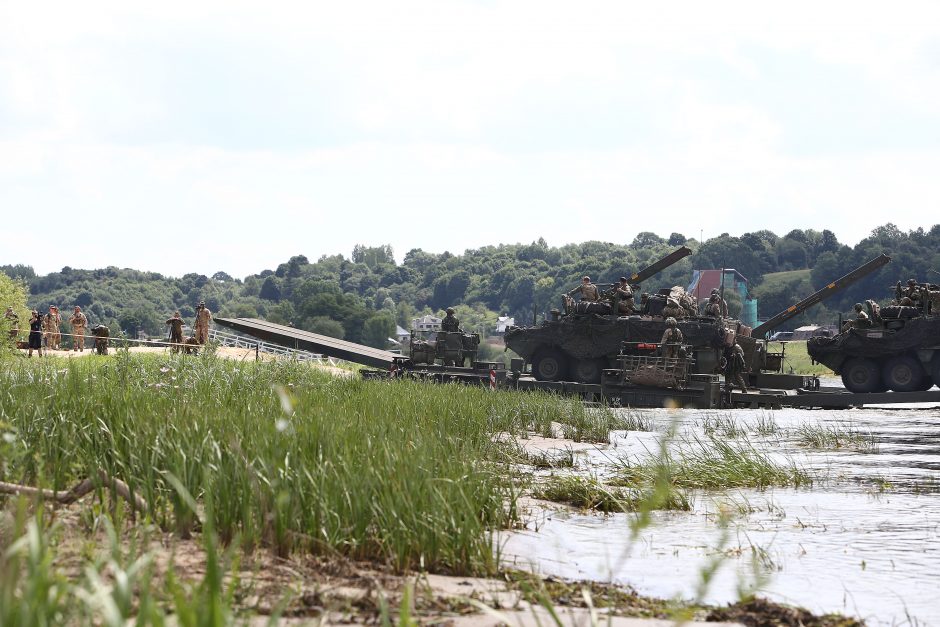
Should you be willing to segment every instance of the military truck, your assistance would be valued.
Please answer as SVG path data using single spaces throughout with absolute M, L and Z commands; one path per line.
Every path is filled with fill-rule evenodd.
M 869 320 L 865 323 L 850 322 L 841 332 L 832 338 L 818 337 L 807 340 L 808 353 L 814 361 L 825 365 L 841 376 L 845 388 L 852 392 L 882 392 L 888 390 L 899 392 L 923 391 L 940 382 L 940 312 L 933 307 L 940 296 L 940 287 L 923 284 L 917 287 L 920 295 L 913 306 L 893 305 L 879 308 L 869 300 Z
M 433 335 L 425 338 L 416 339 L 414 333 L 410 342 L 410 362 L 415 365 L 440 363 L 445 366 L 463 366 L 468 359 L 471 365 L 476 359 L 480 338 L 479 334 L 473 333 L 442 331 L 436 331 Z

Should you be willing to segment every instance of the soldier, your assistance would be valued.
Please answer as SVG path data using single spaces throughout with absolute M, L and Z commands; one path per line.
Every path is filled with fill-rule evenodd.
M 722 317 L 728 317 L 728 308 L 727 301 L 721 297 L 720 291 L 715 287 L 711 292 L 711 296 L 715 296 L 719 302 L 721 314 Z
M 697 303 L 689 293 L 683 292 L 680 297 L 679 303 L 685 312 L 687 317 L 693 317 L 697 315 Z
M 201 345 L 204 345 L 208 339 L 209 323 L 212 317 L 211 312 L 205 305 L 205 301 L 201 301 L 197 307 L 196 316 L 194 327 L 196 341 Z
M 704 311 L 705 315 L 710 317 L 717 318 L 721 318 L 721 308 L 718 295 L 711 295 L 707 304 Z
M 75 305 L 73 314 L 69 321 L 72 328 L 73 340 L 73 351 L 84 351 L 84 332 L 88 322 L 87 318 L 81 310 L 81 306 Z
M 189 336 L 184 342 L 184 346 L 183 348 L 184 354 L 198 354 L 200 344 L 199 343 L 195 336 Z
M 728 390 L 733 390 L 734 386 L 738 385 L 742 391 L 747 391 L 747 385 L 745 375 L 747 368 L 743 350 L 736 341 L 732 348 L 725 348 L 725 354 L 722 359 L 725 371 L 725 385 Z
M 618 313 L 628 315 L 633 313 L 635 309 L 633 291 L 626 278 L 627 277 L 620 277 L 619 282 L 614 291 L 617 299 L 617 309 Z
M 662 309 L 662 317 L 667 318 L 672 317 L 678 320 L 685 317 L 685 311 L 679 306 L 679 302 L 675 299 L 669 296 L 666 306 Z
M 459 321 L 455 316 L 455 310 L 451 307 L 446 308 L 446 315 L 441 323 L 441 330 L 447 332 L 460 332 Z
M 49 311 L 45 317 L 48 331 L 47 340 L 47 348 L 54 350 L 59 350 L 61 341 L 61 335 L 60 331 L 61 317 L 56 305 L 50 305 Z
M 28 356 L 31 357 L 34 349 L 38 351 L 38 356 L 43 357 L 42 345 L 43 335 L 43 318 L 37 310 L 33 310 L 29 321 L 30 331 L 28 338 Z
M 18 334 L 18 325 L 19 321 L 18 316 L 13 309 L 12 306 L 7 306 L 4 316 L 10 326 L 9 335 L 11 340 L 15 342 Z
M 583 301 L 597 302 L 600 298 L 598 289 L 591 281 L 590 276 L 583 276 L 581 284 L 567 293 L 567 297 L 573 297 L 576 293 L 580 293 L 582 302 Z
M 842 331 L 846 331 L 851 328 L 866 328 L 871 327 L 872 323 L 870 318 L 864 310 L 863 304 L 857 302 L 854 306 L 854 311 L 856 312 L 856 316 L 855 320 L 849 320 L 844 323 Z
M 665 322 L 667 327 L 661 339 L 661 350 L 662 356 L 668 359 L 674 358 L 678 356 L 681 345 L 684 340 L 681 330 L 677 328 L 677 320 L 673 317 L 668 317 Z
M 171 344 L 171 351 L 174 353 L 178 353 L 182 349 L 182 345 L 184 341 L 183 334 L 183 328 L 184 322 L 181 317 L 179 311 L 177 310 L 172 317 L 166 320 L 166 324 L 170 326 L 170 336 L 169 340 Z
M 95 350 L 98 355 L 108 355 L 109 328 L 101 323 L 92 328 L 92 332 L 95 338 L 94 343 Z

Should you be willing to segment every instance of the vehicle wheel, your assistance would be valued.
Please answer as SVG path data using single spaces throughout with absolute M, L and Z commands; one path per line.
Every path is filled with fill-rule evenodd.
M 536 379 L 542 381 L 560 381 L 565 379 L 568 369 L 568 360 L 566 355 L 557 349 L 543 349 L 536 354 L 533 363 L 533 373 Z
M 842 380 L 844 385 L 850 392 L 861 393 L 878 391 L 882 384 L 881 373 L 877 364 L 871 360 L 862 358 L 855 358 L 848 361 L 842 369 Z
M 579 359 L 574 362 L 572 369 L 572 373 L 574 380 L 578 382 L 595 384 L 601 381 L 603 370 L 606 366 L 606 361 L 602 359 Z
M 924 378 L 924 369 L 916 358 L 906 355 L 890 358 L 885 364 L 882 373 L 885 385 L 890 389 L 897 392 L 906 392 L 919 390 Z
M 926 391 L 932 388 L 934 384 L 934 380 L 930 375 L 925 372 L 922 383 L 917 390 L 922 391 Z

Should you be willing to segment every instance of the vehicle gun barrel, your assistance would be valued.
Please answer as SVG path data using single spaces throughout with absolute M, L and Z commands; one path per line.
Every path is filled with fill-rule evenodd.
M 682 246 L 676 250 L 647 267 L 629 276 L 629 284 L 638 284 L 655 275 L 684 258 L 692 254 L 692 250 L 686 246 Z
M 760 339 L 764 334 L 849 286 L 890 262 L 891 258 L 887 254 L 882 254 L 827 285 L 815 293 L 782 311 L 753 329 L 752 336 Z

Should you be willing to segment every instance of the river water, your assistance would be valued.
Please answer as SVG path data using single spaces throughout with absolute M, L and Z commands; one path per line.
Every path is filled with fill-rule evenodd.
M 688 512 L 655 512 L 654 523 L 631 542 L 630 515 L 581 513 L 549 504 L 533 507 L 525 530 L 504 534 L 500 539 L 503 563 L 562 577 L 628 584 L 644 593 L 661 597 L 695 598 L 707 563 L 719 563 L 703 599 L 713 604 L 737 600 L 739 589 L 758 587 L 762 596 L 821 612 L 841 612 L 877 624 L 940 625 L 940 408 L 910 406 L 845 410 L 739 410 L 731 412 L 688 410 L 645 410 L 641 413 L 652 420 L 653 431 L 612 432 L 610 445 L 576 449 L 577 473 L 605 478 L 623 457 L 634 460 L 654 454 L 670 425 L 678 426 L 673 443 L 711 435 L 754 447 L 783 463 L 796 463 L 815 476 L 812 487 L 693 491 L 693 509 Z M 808 446 L 800 434 L 807 427 L 827 427 L 856 435 L 855 448 L 828 450 Z M 720 510 L 734 512 L 730 517 L 718 515 Z M 563 441 L 550 445 L 565 449 Z

